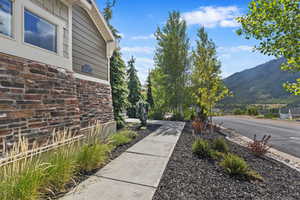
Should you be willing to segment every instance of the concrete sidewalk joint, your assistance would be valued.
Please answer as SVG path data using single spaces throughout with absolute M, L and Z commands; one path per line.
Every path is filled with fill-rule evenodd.
M 62 200 L 145 200 L 151 200 L 159 184 L 161 178 L 178 140 L 182 132 L 185 125 L 185 122 L 163 121 L 149 121 L 148 124 L 158 124 L 162 125 L 158 129 L 130 148 L 91 177 L 79 185 L 72 191 L 62 198 Z M 127 122 L 132 122 L 136 123 L 139 121 L 135 119 L 128 119 Z

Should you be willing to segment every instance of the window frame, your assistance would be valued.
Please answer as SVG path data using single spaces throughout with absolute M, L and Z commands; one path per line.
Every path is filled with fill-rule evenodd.
M 23 16 L 24 19 L 23 24 L 24 24 L 22 34 L 23 38 L 23 42 L 27 44 L 47 51 L 57 54 L 58 52 L 58 36 L 59 38 L 58 31 L 59 33 L 58 28 L 59 28 L 57 24 L 53 23 L 50 21 L 33 12 L 25 7 L 24 9 Z M 54 26 L 55 30 L 55 50 L 53 51 L 39 46 L 25 41 L 25 22 L 26 16 L 25 18 L 26 13 L 27 11 L 27 14 L 32 15 L 40 20 L 48 23 L 53 26 Z
M 23 45 L 29 46 L 36 49 L 49 53 L 53 55 L 61 56 L 63 57 L 63 30 L 67 25 L 63 20 L 58 18 L 58 17 L 51 15 L 50 15 L 41 8 L 28 1 L 24 1 L 22 4 L 21 14 L 22 20 L 21 18 L 22 23 L 21 40 Z M 47 50 L 47 49 L 38 46 L 25 42 L 25 12 L 26 10 L 30 12 L 43 20 L 44 20 L 56 26 L 56 51 Z
M 15 0 L 7 0 L 11 2 L 12 6 L 11 10 L 12 8 L 11 23 L 11 35 L 7 35 L 2 33 L 0 33 L 0 37 L 5 37 L 3 38 L 15 40 L 15 12 L 16 14 L 15 5 Z

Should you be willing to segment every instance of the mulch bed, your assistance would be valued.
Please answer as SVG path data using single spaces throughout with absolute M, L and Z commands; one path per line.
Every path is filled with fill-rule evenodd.
M 67 191 L 54 194 L 53 193 L 49 194 L 46 195 L 45 199 L 58 199 L 62 197 L 82 182 L 97 172 L 111 161 L 119 156 L 128 149 L 140 141 L 160 127 L 162 125 L 152 124 L 148 124 L 146 129 L 140 129 L 140 124 L 136 124 L 132 123 L 130 124 L 126 124 L 129 125 L 128 129 L 136 131 L 139 135 L 129 143 L 118 147 L 113 150 L 110 154 L 110 157 L 108 162 L 104 165 L 99 168 L 96 169 L 89 172 L 82 172 L 75 177 L 74 181 L 73 181 L 67 185 L 66 186 L 66 190 Z
M 227 175 L 223 169 L 218 165 L 218 161 L 197 158 L 192 152 L 191 147 L 195 138 L 192 134 L 191 124 L 188 122 L 177 144 L 165 171 L 163 177 L 155 194 L 152 200 L 216 200 L 220 199 L 225 200 L 231 199 L 268 200 L 300 200 L 300 173 L 295 170 L 290 168 L 283 164 L 268 158 L 258 158 L 252 155 L 248 149 L 228 141 L 230 151 L 244 158 L 252 169 L 258 172 L 264 178 L 264 182 L 252 182 Z M 210 139 L 222 136 L 218 132 L 206 137 L 205 138 Z

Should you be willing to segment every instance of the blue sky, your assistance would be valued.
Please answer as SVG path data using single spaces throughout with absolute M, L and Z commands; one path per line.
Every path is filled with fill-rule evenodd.
M 158 26 L 162 26 L 166 21 L 168 17 L 168 12 L 173 10 L 180 11 L 183 17 L 187 22 L 188 26 L 188 34 L 190 38 L 192 49 L 195 45 L 196 33 L 200 26 L 205 26 L 210 38 L 217 44 L 218 56 L 222 64 L 222 76 L 226 77 L 232 74 L 265 62 L 274 58 L 256 52 L 252 52 L 252 47 L 259 42 L 252 40 L 247 40 L 240 36 L 236 35 L 235 31 L 239 25 L 235 22 L 234 18 L 242 15 L 247 12 L 249 0 L 117 0 L 117 4 L 113 11 L 114 13 L 112 24 L 119 30 L 123 37 L 120 43 L 122 50 L 124 60 L 127 62 L 132 55 L 136 58 L 136 67 L 141 81 L 144 82 L 147 76 L 148 70 L 154 67 L 153 59 L 156 41 L 153 35 Z M 105 0 L 95 0 L 102 11 L 105 4 Z

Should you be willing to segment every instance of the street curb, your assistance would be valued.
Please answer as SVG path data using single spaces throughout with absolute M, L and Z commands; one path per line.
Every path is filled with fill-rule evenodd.
M 278 150 L 274 148 L 270 148 L 266 156 L 272 159 L 282 163 L 293 169 L 294 169 L 299 172 L 300 172 L 300 158 L 294 156 L 283 152 Z M 219 125 L 216 126 L 221 129 L 218 131 L 216 131 L 226 137 L 226 139 L 241 146 L 246 147 L 249 142 L 253 142 L 253 140 L 246 137 L 233 130 L 231 130 Z

